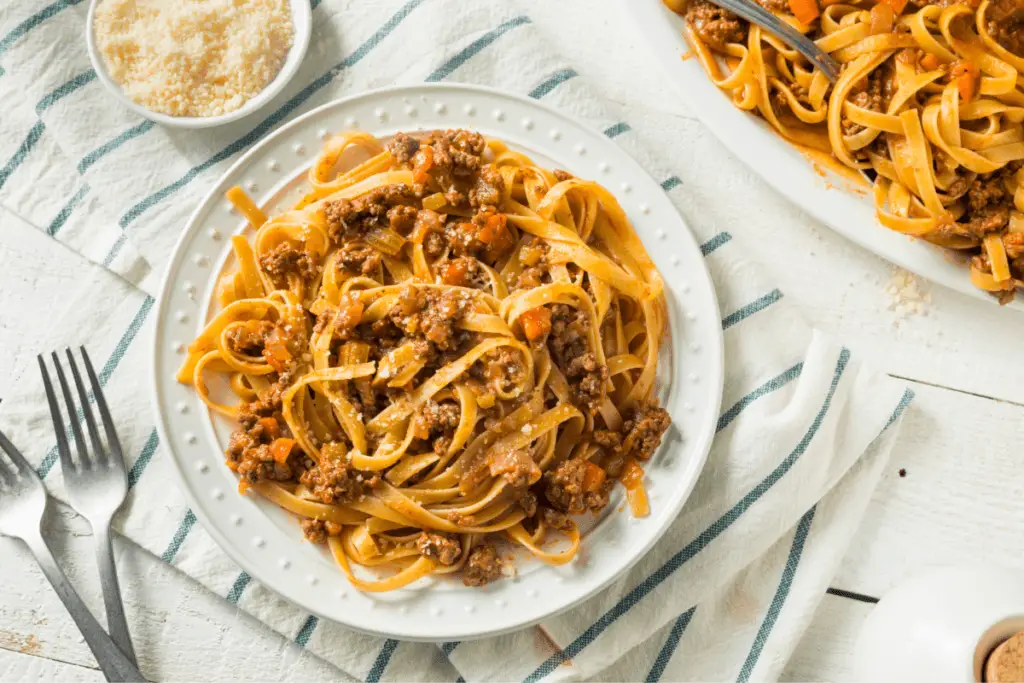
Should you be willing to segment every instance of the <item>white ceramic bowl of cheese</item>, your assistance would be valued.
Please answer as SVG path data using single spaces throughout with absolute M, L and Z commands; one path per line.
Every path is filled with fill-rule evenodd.
M 96 9 L 103 0 L 91 0 L 86 23 L 86 39 L 88 53 L 93 67 L 100 81 L 109 92 L 126 107 L 143 117 L 166 126 L 192 129 L 212 127 L 241 119 L 261 108 L 281 92 L 298 70 L 307 50 L 311 36 L 312 13 L 309 0 L 290 0 L 291 19 L 293 26 L 293 41 L 288 54 L 279 72 L 267 86 L 237 109 L 218 116 L 200 117 L 174 116 L 151 110 L 132 100 L 109 74 L 94 35 L 94 21 Z

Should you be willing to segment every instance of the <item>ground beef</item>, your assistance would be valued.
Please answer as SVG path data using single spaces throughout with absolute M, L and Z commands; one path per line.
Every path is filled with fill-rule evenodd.
M 553 174 L 558 181 L 560 182 L 574 178 L 575 176 L 569 172 L 561 169 L 554 169 Z
M 249 321 L 248 323 L 231 328 L 227 335 L 227 346 L 233 351 L 238 354 L 256 357 L 261 357 L 266 343 L 267 335 L 275 328 L 274 324 L 268 321 Z
M 662 436 L 671 424 L 671 418 L 667 412 L 661 408 L 657 399 L 652 399 L 627 414 L 619 430 L 598 429 L 593 432 L 593 440 L 610 456 L 604 463 L 605 468 L 610 476 L 617 477 L 621 473 L 625 460 L 630 457 L 641 461 L 649 459 L 661 442 Z
M 792 109 L 787 96 L 781 89 L 773 88 L 770 92 L 770 103 L 773 110 L 777 116 L 782 116 L 792 111 Z M 790 83 L 786 85 L 799 102 L 807 103 L 809 91 L 796 83 Z
M 231 435 L 226 453 L 228 457 L 228 466 L 237 473 L 246 483 L 253 484 L 264 480 L 277 481 L 291 481 L 295 475 L 291 457 L 284 463 L 277 462 L 272 456 L 269 443 L 272 440 L 261 434 L 262 426 L 258 424 L 248 430 L 237 430 Z
M 608 478 L 597 493 L 584 491 L 583 485 L 586 469 L 586 460 L 576 458 L 563 461 L 544 475 L 544 494 L 552 507 L 559 511 L 577 515 L 588 510 L 599 511 L 607 505 L 610 491 L 614 480 Z
M 309 488 L 314 495 L 326 504 L 346 503 L 360 500 L 379 482 L 379 476 L 369 472 L 363 472 L 352 467 L 342 445 L 333 442 L 324 446 L 320 461 L 300 475 L 299 482 Z
M 320 268 L 319 257 L 315 253 L 299 249 L 292 242 L 282 242 L 260 257 L 259 261 L 262 269 L 277 288 L 287 288 L 289 284 L 289 275 L 298 275 L 303 281 L 308 282 L 314 279 L 319 273 Z
M 588 352 L 571 360 L 565 370 L 565 375 L 570 385 L 572 401 L 578 408 L 591 415 L 596 415 L 600 406 L 606 395 L 606 387 L 609 376 L 607 367 L 598 362 L 594 353 Z
M 410 214 L 406 211 L 391 211 L 396 207 L 402 206 L 413 207 L 418 200 L 412 188 L 407 185 L 392 184 L 379 187 L 352 199 L 343 199 L 327 202 L 324 206 L 324 212 L 327 220 L 329 237 L 337 244 L 343 243 L 347 239 L 360 236 L 373 229 L 381 227 L 406 228 Z
M 572 360 L 584 354 L 587 350 L 587 335 L 589 322 L 586 313 L 565 304 L 555 304 L 550 307 L 552 315 L 551 321 L 552 327 L 548 342 L 549 349 L 556 363 L 564 371 Z
M 541 471 L 526 449 L 515 449 L 515 450 L 496 453 L 489 455 L 488 466 L 491 476 L 496 477 L 500 476 L 504 477 L 510 487 L 516 490 L 524 490 L 536 482 L 541 476 Z
M 429 434 L 454 430 L 458 426 L 460 419 L 460 408 L 453 402 L 436 402 L 428 399 L 416 414 L 416 431 Z
M 276 416 L 280 415 L 281 407 L 282 393 L 291 384 L 291 376 L 286 373 L 280 376 L 278 381 L 258 393 L 255 400 L 243 403 L 239 408 L 238 420 L 243 429 L 249 430 L 255 427 L 259 418 Z
M 376 272 L 381 265 L 382 259 L 381 253 L 361 240 L 356 239 L 345 243 L 339 251 L 338 264 L 347 270 L 366 275 L 370 275 Z
M 441 270 L 444 282 L 448 284 L 482 290 L 490 290 L 491 281 L 487 272 L 477 259 L 470 257 L 461 257 L 450 260 Z
M 469 256 L 481 256 L 486 249 L 486 245 L 477 238 L 480 226 L 476 217 L 468 221 L 456 216 L 450 216 L 444 227 L 444 245 L 454 257 Z
M 483 586 L 502 577 L 502 563 L 494 546 L 489 544 L 484 544 L 476 547 L 470 552 L 467 563 L 462 572 L 463 583 L 468 586 Z
M 986 28 L 995 40 L 1008 50 L 1019 56 L 1024 56 L 1024 3 L 1020 0 L 992 0 L 988 7 L 986 14 L 987 23 Z
M 429 209 L 423 209 L 418 212 L 414 229 L 415 233 L 422 236 L 422 241 L 426 254 L 432 258 L 437 258 L 443 253 L 446 247 L 445 233 L 445 222 L 441 214 Z
M 509 277 L 509 285 L 513 290 L 530 289 L 538 287 L 543 284 L 543 279 L 547 271 L 545 267 L 548 251 L 547 245 L 540 242 L 531 242 L 524 245 L 519 251 L 518 257 L 523 269 L 517 275 Z
M 521 354 L 506 347 L 501 347 L 487 353 L 470 368 L 470 376 L 483 382 L 490 388 L 506 392 L 510 391 L 516 386 L 522 383 L 526 369 Z
M 432 450 L 438 455 L 444 455 L 451 445 L 454 432 L 460 423 L 461 413 L 459 406 L 451 402 L 444 402 L 440 403 L 429 400 L 416 412 L 413 428 L 417 437 L 432 442 Z
M 265 480 L 276 481 L 291 481 L 295 476 L 295 464 L 292 455 L 283 463 L 276 462 L 270 454 L 270 445 L 274 438 L 291 434 L 281 414 L 281 399 L 282 385 L 286 386 L 290 380 L 286 375 L 282 381 L 272 384 L 258 394 L 257 399 L 243 404 L 239 411 L 240 428 L 232 432 L 227 444 L 227 466 L 238 473 L 245 482 L 252 483 Z
M 603 400 L 608 376 L 608 369 L 597 361 L 595 354 L 587 349 L 589 320 L 585 312 L 564 304 L 556 304 L 550 307 L 552 313 L 550 334 L 548 338 L 548 347 L 556 364 L 562 371 L 570 385 L 573 403 L 583 411 L 593 416 Z
M 336 536 L 340 534 L 342 529 L 340 524 L 332 522 L 309 518 L 301 520 L 300 525 L 307 541 L 317 544 L 322 544 L 326 543 L 329 536 Z
M 727 10 L 719 8 L 706 0 L 693 0 L 687 5 L 686 16 L 687 20 L 702 41 L 714 49 L 722 50 L 727 43 L 745 43 L 747 35 L 747 25 L 733 13 Z
M 855 85 L 850 98 L 851 103 L 859 107 L 879 112 L 885 112 L 895 92 L 895 80 L 887 66 L 882 66 L 872 71 L 868 78 Z M 863 129 L 859 124 L 855 124 L 844 116 L 841 120 L 844 135 L 853 135 Z
M 527 518 L 535 517 L 538 507 L 538 500 L 536 494 L 529 490 L 523 490 L 516 501 L 524 511 Z
M 665 409 L 661 408 L 657 399 L 653 399 L 641 405 L 623 422 L 622 431 L 626 436 L 623 440 L 623 447 L 627 454 L 640 460 L 646 460 L 651 456 L 660 444 L 663 435 L 671 423 L 671 418 Z
M 562 531 L 571 531 L 575 526 L 575 524 L 568 515 L 550 508 L 546 507 L 541 510 L 541 517 L 547 525 L 554 529 Z
M 455 348 L 459 341 L 456 331 L 459 324 L 471 308 L 471 300 L 467 293 L 454 290 L 438 290 L 407 285 L 400 292 L 388 315 L 391 322 L 407 336 L 424 338 L 443 350 Z
M 469 201 L 472 208 L 479 209 L 485 206 L 494 206 L 499 202 L 505 187 L 502 176 L 493 165 L 483 165 L 476 178 L 474 186 L 469 190 Z
M 417 540 L 416 547 L 422 556 L 437 560 L 441 565 L 451 566 L 459 559 L 462 549 L 458 538 L 445 534 L 423 531 Z
M 1024 233 L 1008 233 L 1003 236 L 1003 241 L 1008 257 L 1013 260 L 1024 258 Z
M 409 164 L 420 147 L 420 142 L 415 138 L 399 131 L 387 144 L 386 149 L 395 159 L 399 164 Z
M 1009 166 L 992 173 L 980 175 L 974 180 L 967 192 L 967 202 L 968 212 L 961 220 L 966 230 L 981 239 L 988 233 L 1002 230 L 1008 223 L 1011 209 L 1013 209 L 1013 193 L 1007 190 L 1008 181 L 1012 184 L 1013 176 L 1016 172 L 1016 166 Z
M 438 186 L 446 193 L 454 188 L 456 179 L 466 179 L 481 168 L 481 158 L 485 149 L 485 140 L 480 134 L 465 130 L 433 131 L 422 138 L 414 155 L 408 156 L 404 153 L 412 148 L 411 144 L 404 140 L 395 144 L 396 149 L 400 145 L 405 149 L 397 149 L 405 164 L 414 167 L 423 159 L 424 147 L 430 147 L 430 165 L 427 172 Z

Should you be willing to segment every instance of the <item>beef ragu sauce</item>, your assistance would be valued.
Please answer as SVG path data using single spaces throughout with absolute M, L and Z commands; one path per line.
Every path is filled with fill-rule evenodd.
M 406 490 L 437 474 L 437 464 L 449 461 L 463 411 L 453 391 L 443 391 L 420 403 L 410 417 L 407 452 L 414 455 L 386 470 L 359 470 L 350 454 L 357 446 L 338 420 L 324 426 L 324 438 L 309 436 L 320 457 L 304 452 L 284 413 L 283 398 L 312 363 L 311 336 L 330 334 L 326 367 L 375 363 L 377 378 L 332 383 L 363 424 L 369 424 L 391 406 L 409 399 L 433 377 L 486 340 L 488 335 L 467 323 L 486 310 L 479 298 L 500 290 L 510 295 L 552 283 L 549 245 L 516 227 L 500 206 L 506 185 L 481 134 L 452 129 L 413 136 L 399 133 L 386 144 L 395 167 L 412 172 L 412 184 L 386 184 L 354 197 L 327 201 L 321 206 L 329 242 L 327 258 L 299 242 L 285 240 L 255 257 L 259 269 L 273 288 L 294 292 L 304 303 L 304 320 L 250 320 L 234 325 L 226 335 L 228 351 L 267 367 L 261 387 L 240 405 L 227 453 L 227 465 L 240 476 L 240 490 L 274 481 L 326 505 L 354 505 L 377 495 L 384 484 L 400 479 Z M 516 320 L 516 335 L 534 357 L 548 359 L 565 381 L 569 403 L 588 426 L 572 456 L 539 465 L 533 445 L 490 451 L 462 472 L 458 486 L 465 492 L 503 480 L 502 497 L 520 511 L 524 532 L 540 539 L 546 530 L 576 530 L 568 515 L 602 511 L 617 478 L 639 485 L 640 464 L 653 454 L 672 420 L 654 397 L 630 402 L 613 430 L 601 415 L 613 387 L 604 354 L 591 347 L 591 319 L 581 308 L 555 302 L 528 310 Z M 552 386 L 507 398 L 539 372 L 524 352 L 506 344 L 489 350 L 472 363 L 458 380 L 475 402 L 476 422 L 462 448 L 489 433 L 508 438 L 509 415 L 517 410 L 552 411 L 560 402 Z M 488 534 L 453 533 L 427 528 L 399 528 L 372 537 L 376 552 L 428 558 L 438 567 L 458 568 L 465 585 L 483 585 L 502 576 L 503 563 Z M 396 284 L 394 260 L 409 260 L 410 245 L 420 245 L 437 288 L 412 280 L 399 287 L 387 310 L 376 310 L 359 292 L 368 288 Z M 300 522 L 307 541 L 323 544 L 343 533 L 343 523 L 308 517 Z M 357 285 L 339 297 L 337 306 L 321 308 L 309 305 L 315 290 L 328 280 Z M 630 304 L 617 297 L 600 323 L 603 339 L 616 338 L 617 306 Z M 437 513 L 462 529 L 485 522 L 477 514 Z M 564 266 L 595 304 L 592 281 L 572 262 Z M 388 432 L 367 430 L 363 452 L 378 453 Z M 542 198 L 548 187 L 536 177 L 529 191 Z M 556 183 L 573 177 L 559 170 L 550 180 Z
M 803 59 L 783 52 L 774 38 L 707 0 L 663 0 L 666 7 L 686 18 L 685 34 L 705 68 L 739 107 L 767 121 L 778 134 L 799 145 L 825 151 L 851 170 L 865 170 L 872 176 L 879 221 L 887 227 L 956 250 L 968 258 L 972 283 L 1006 303 L 1024 283 L 1024 129 L 1021 122 L 1024 100 L 1024 0 L 755 0 L 767 10 L 803 27 L 807 36 L 825 46 L 842 67 L 836 84 L 830 83 Z M 726 74 L 719 73 L 719 63 L 728 64 Z

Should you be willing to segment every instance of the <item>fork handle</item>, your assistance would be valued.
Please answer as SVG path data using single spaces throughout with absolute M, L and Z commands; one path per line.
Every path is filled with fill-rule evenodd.
M 100 529 L 94 531 L 97 559 L 110 637 L 131 663 L 137 667 L 137 661 L 126 620 L 113 552 L 109 522 Z
M 118 648 L 92 615 L 77 593 L 56 561 L 48 545 L 41 535 L 37 534 L 24 539 L 36 558 L 43 572 L 64 604 L 86 641 L 108 681 L 127 682 L 141 682 L 146 680 L 137 668 Z

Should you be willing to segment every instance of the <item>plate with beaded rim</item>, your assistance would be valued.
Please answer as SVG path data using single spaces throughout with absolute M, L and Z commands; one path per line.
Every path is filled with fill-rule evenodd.
M 369 634 L 419 641 L 447 641 L 495 635 L 527 626 L 575 605 L 609 584 L 642 557 L 675 519 L 694 486 L 706 460 L 718 418 L 724 375 L 722 333 L 716 297 L 699 245 L 661 187 L 629 155 L 602 134 L 534 100 L 479 87 L 449 84 L 431 84 L 374 91 L 324 104 L 263 139 L 232 166 L 201 201 L 180 238 L 165 275 L 158 303 L 153 353 L 154 405 L 161 437 L 175 463 L 185 495 L 205 529 L 248 574 L 289 601 L 317 615 Z M 231 425 L 220 416 L 212 416 L 193 389 L 174 380 L 190 342 L 214 314 L 214 294 L 220 272 L 231 257 L 230 236 L 245 231 L 245 223 L 223 196 L 227 189 L 240 184 L 268 214 L 280 211 L 284 200 L 293 201 L 322 142 L 333 133 L 359 128 L 385 139 L 395 133 L 464 127 L 500 139 L 546 168 L 562 168 L 582 178 L 594 178 L 616 195 L 665 280 L 669 324 L 659 363 L 656 391 L 674 423 L 646 468 L 651 515 L 632 519 L 619 491 L 585 535 L 577 559 L 557 568 L 534 561 L 517 561 L 515 575 L 474 589 L 449 579 L 429 577 L 391 593 L 365 594 L 352 587 L 324 548 L 303 541 L 297 519 L 269 501 L 236 494 L 237 478 L 222 462 Z

